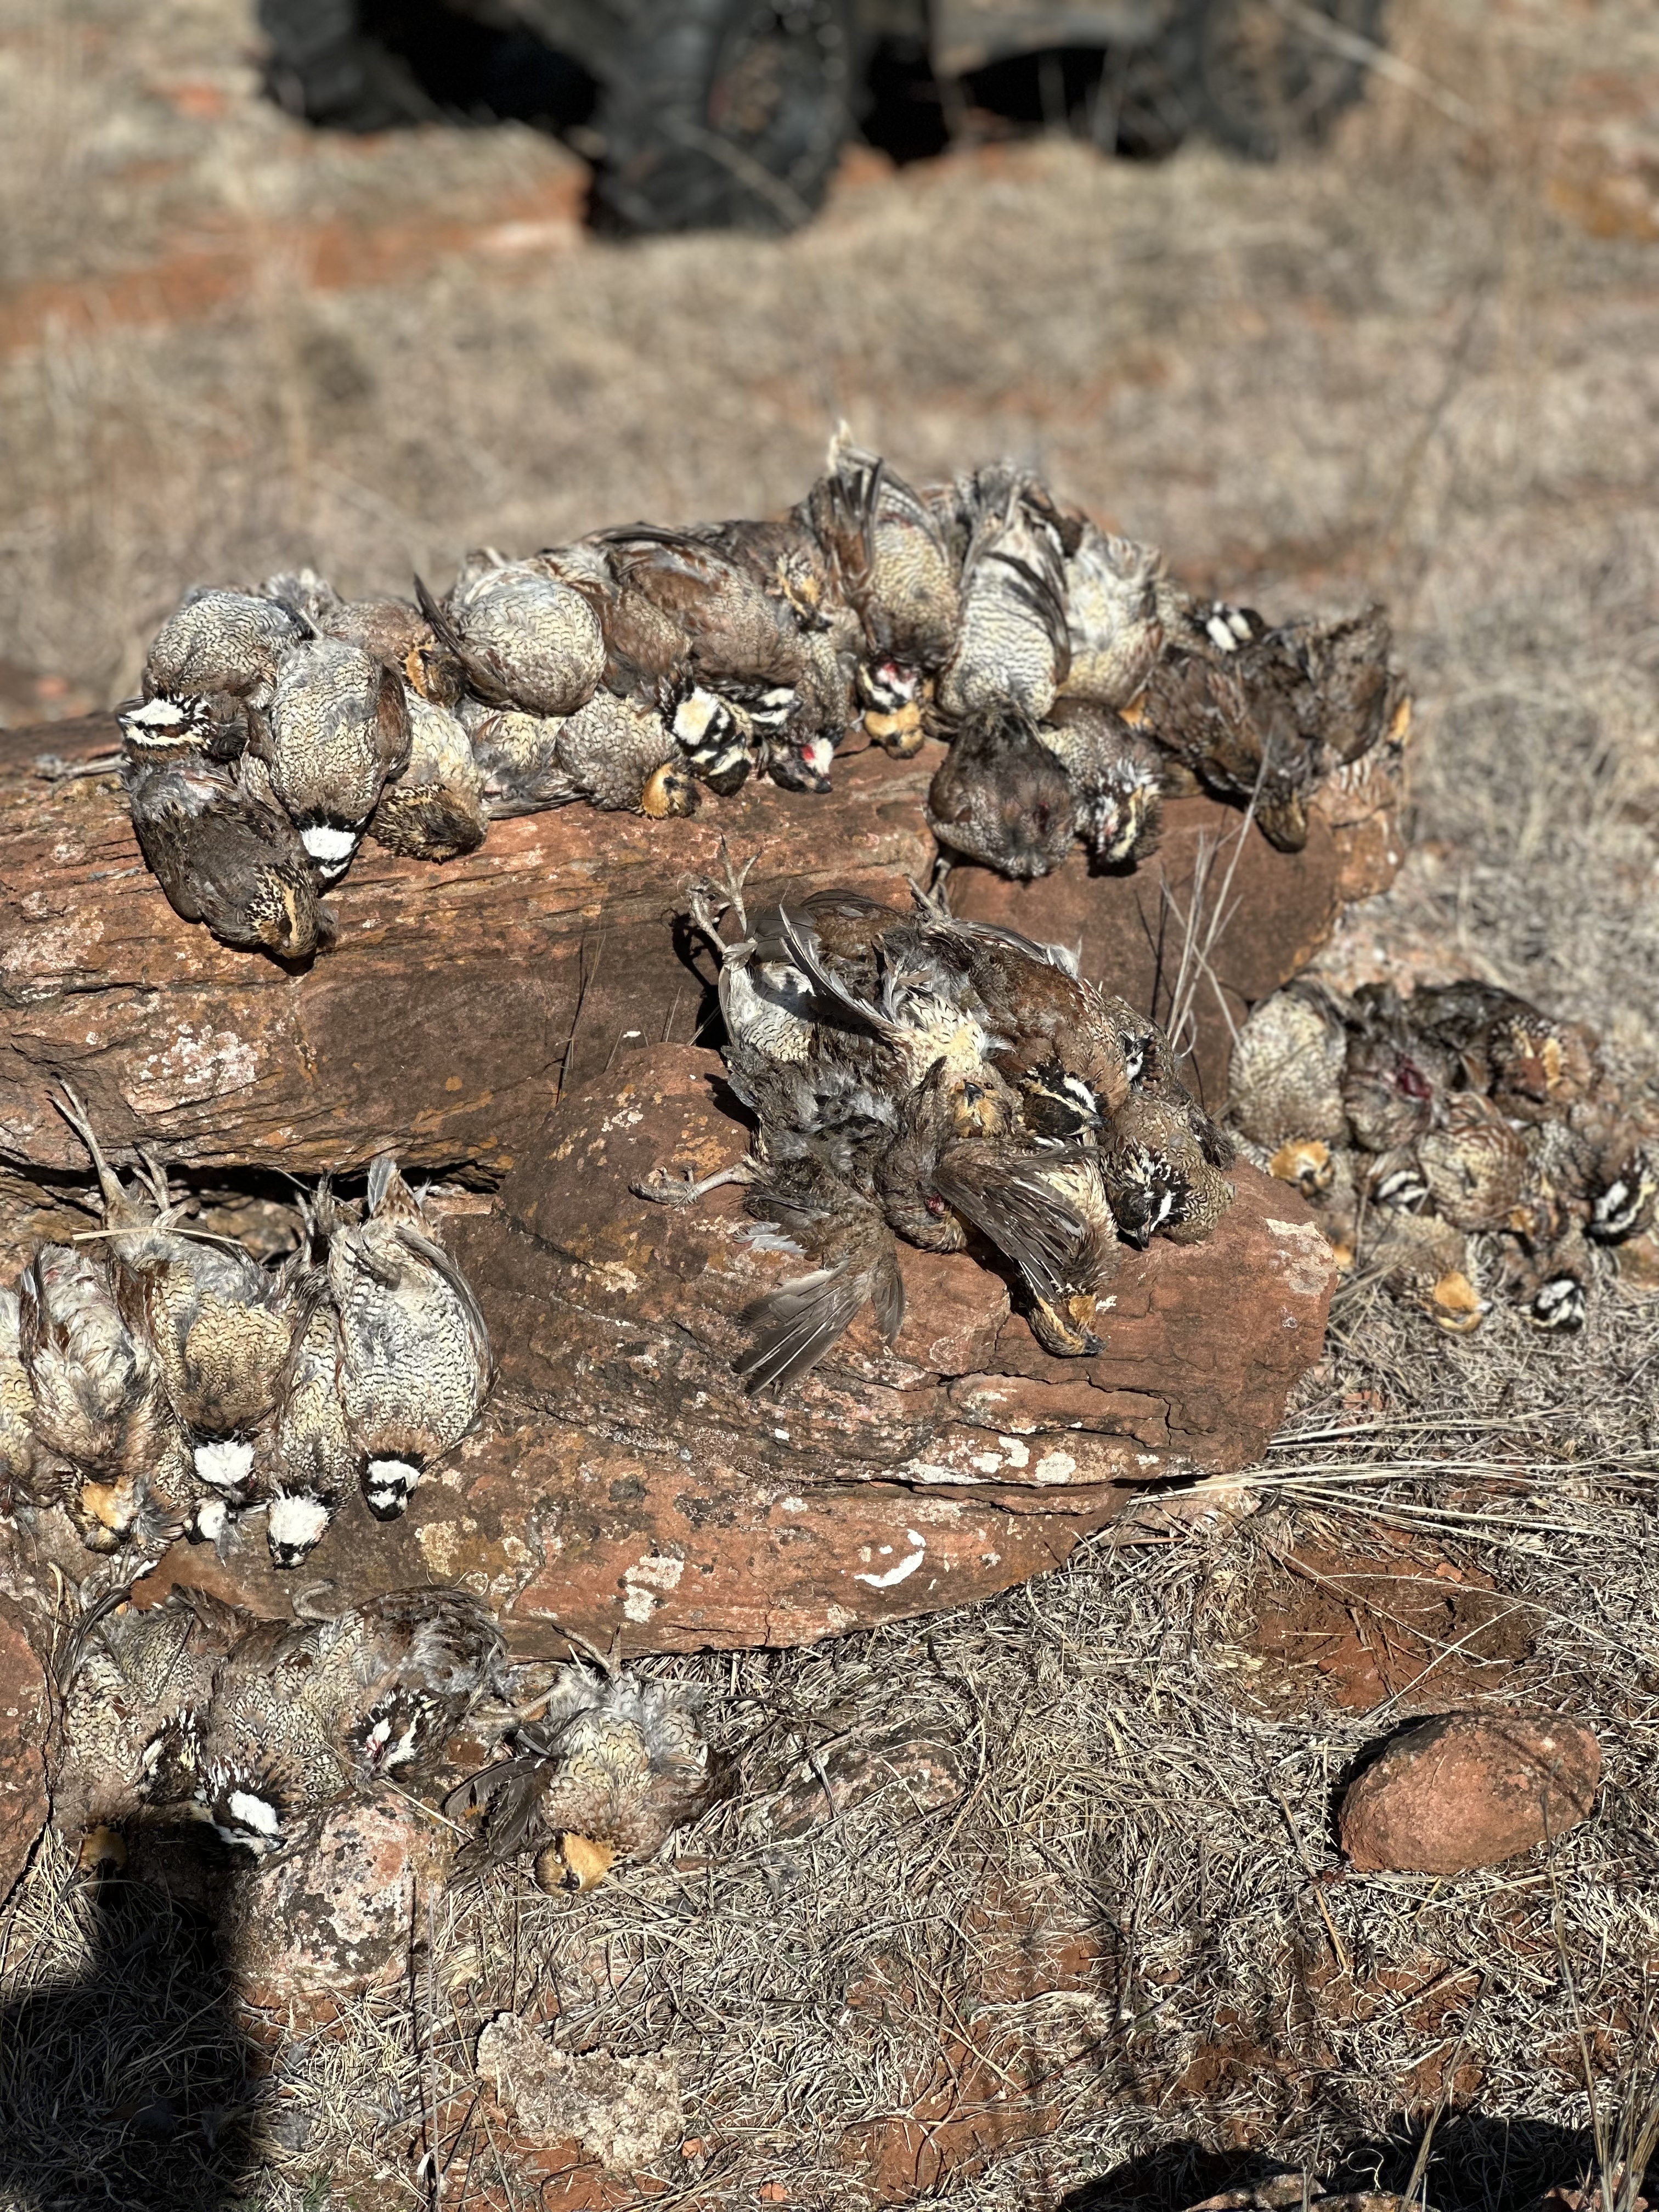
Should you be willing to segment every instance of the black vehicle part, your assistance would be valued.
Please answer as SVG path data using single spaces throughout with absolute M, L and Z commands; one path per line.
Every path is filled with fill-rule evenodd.
M 1230 149 L 1255 160 L 1271 161 L 1289 150 L 1321 143 L 1336 118 L 1362 95 L 1369 72 L 1366 53 L 1381 42 L 1384 0 L 1186 0 L 1153 52 L 1194 125 Z
M 368 131 L 443 118 L 453 121 L 522 120 L 558 131 L 587 122 L 595 105 L 596 86 L 582 65 L 509 15 L 500 23 L 439 0 L 259 0 L 258 19 L 271 47 L 267 87 L 283 106 L 311 120 L 348 131 Z
M 604 149 L 593 192 L 594 215 L 615 228 L 641 234 L 732 226 L 778 233 L 807 221 L 820 204 L 848 131 L 859 70 L 852 0 L 642 0 L 631 21 L 621 64 L 607 71 L 594 122 Z
M 441 111 L 406 63 L 364 31 L 356 0 L 258 0 L 258 21 L 270 48 L 265 81 L 270 94 L 292 114 L 347 131 L 371 131 L 435 118 Z

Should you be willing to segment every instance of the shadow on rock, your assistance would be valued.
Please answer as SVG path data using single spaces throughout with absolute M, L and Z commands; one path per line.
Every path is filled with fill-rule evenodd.
M 48 1844 L 20 1899 L 0 1986 L 0 2202 L 21 2212 L 64 2212 L 92 2203 L 171 2208 L 176 2212 L 232 2212 L 250 2187 L 256 2163 L 248 2142 L 252 2101 L 246 2050 L 232 2023 L 227 1981 L 216 1951 L 213 1914 L 143 1882 L 113 1875 L 94 1885 L 74 1876 L 66 1852 Z

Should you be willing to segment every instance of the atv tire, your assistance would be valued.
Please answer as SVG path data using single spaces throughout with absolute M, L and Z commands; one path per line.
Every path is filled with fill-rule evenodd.
M 849 130 L 857 76 L 853 0 L 642 0 L 617 63 L 606 72 L 595 124 L 605 149 L 593 191 L 594 213 L 610 228 L 640 234 L 725 227 L 781 233 L 807 221 L 820 205 Z
M 1337 117 L 1362 96 L 1369 73 L 1364 49 L 1379 44 L 1384 0 L 1200 0 L 1183 8 L 1170 35 L 1181 49 L 1179 71 L 1195 125 L 1223 145 L 1253 160 L 1270 161 L 1287 152 L 1322 143 Z

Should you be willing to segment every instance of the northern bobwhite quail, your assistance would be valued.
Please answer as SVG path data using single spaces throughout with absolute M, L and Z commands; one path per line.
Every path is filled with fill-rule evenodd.
M 1060 687 L 1061 696 L 1118 711 L 1129 705 L 1141 692 L 1163 647 L 1164 634 L 1157 585 L 1162 572 L 1162 557 L 1152 549 L 1105 532 L 1083 518 L 1078 544 L 1066 558 L 1065 585 L 1071 664 Z
M 410 758 L 410 731 L 408 697 L 403 678 L 360 647 L 323 636 L 290 651 L 278 669 L 262 744 L 270 768 L 271 787 L 296 829 L 319 884 L 337 882 L 350 863 L 388 781 L 402 773 Z
M 1295 982 L 1256 1004 L 1236 1039 L 1229 1072 L 1230 1117 L 1249 1139 L 1273 1150 L 1295 1142 L 1318 1140 L 1328 1145 L 1348 1142 L 1349 1130 L 1341 1092 L 1347 1052 L 1347 1027 L 1343 1003 L 1317 982 Z
M 146 862 L 176 912 L 185 921 L 203 923 L 224 943 L 290 960 L 305 959 L 333 945 L 337 933 L 334 913 L 319 901 L 312 862 L 288 814 L 276 799 L 265 763 L 248 757 L 227 768 L 193 753 L 130 769 L 128 787 L 132 823 Z
M 533 1852 L 535 1879 L 544 1890 L 592 1889 L 618 1863 L 655 1857 L 674 1829 L 695 1817 L 711 1795 L 709 1751 L 690 1702 L 675 1687 L 617 1671 L 601 1677 L 574 1666 L 561 1674 L 541 1718 L 517 1725 L 508 1757 L 471 1778 L 445 1802 L 451 1819 L 477 1821 L 477 1835 L 459 1855 L 458 1869 L 465 1873 Z
M 1105 866 L 1127 866 L 1149 857 L 1157 847 L 1162 818 L 1163 774 L 1157 749 L 1109 708 L 1083 700 L 1061 697 L 1036 732 L 1040 740 L 1060 762 L 1071 780 L 1076 800 L 1077 829 L 1097 863 Z
M 407 700 L 410 749 L 406 764 L 386 785 L 368 824 L 368 835 L 386 848 L 407 857 L 442 861 L 471 851 L 482 844 L 487 830 L 483 772 L 477 763 L 467 731 L 455 714 L 411 692 Z
M 229 589 L 211 588 L 191 592 L 155 635 L 147 656 L 142 683 L 145 696 L 182 702 L 217 693 L 260 707 L 268 704 L 281 663 L 287 654 L 313 634 L 309 623 L 274 599 Z
M 1066 527 L 1036 479 L 1007 464 L 999 464 L 958 484 L 957 505 L 970 527 L 961 575 L 961 605 L 954 650 L 938 682 L 938 706 L 951 722 L 1015 708 L 1033 721 L 1046 717 L 1068 672 L 1071 648 L 1066 604 Z
M 366 1218 L 361 1224 L 337 1219 L 328 1237 L 326 1272 L 342 1333 L 341 1388 L 348 1425 L 367 1502 L 378 1518 L 400 1515 L 424 1470 L 461 1440 L 482 1409 L 490 1373 L 488 1332 L 474 1294 L 429 1230 L 420 1206 L 389 1156 L 381 1155 L 369 1170 Z
M 925 809 L 927 822 L 943 847 L 1021 881 L 1046 875 L 1064 861 L 1078 830 L 1078 801 L 1073 785 L 1059 759 L 1041 740 L 1036 724 L 1023 711 L 1006 704 L 968 714 L 931 782 Z
M 605 641 L 599 608 L 605 585 L 603 564 L 581 548 L 572 547 L 510 562 L 489 552 L 469 555 L 444 604 L 435 600 L 421 579 L 415 579 L 419 608 L 440 643 L 460 660 L 471 688 L 486 702 L 545 715 L 568 715 L 587 702 L 605 672 Z

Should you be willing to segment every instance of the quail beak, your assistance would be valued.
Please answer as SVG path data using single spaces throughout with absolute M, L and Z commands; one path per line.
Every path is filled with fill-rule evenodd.
M 702 799 L 696 781 L 676 764 L 667 763 L 659 768 L 647 781 L 641 800 L 641 811 L 650 819 L 690 817 L 696 811 Z
M 1334 1165 L 1328 1147 L 1320 1140 L 1297 1140 L 1284 1146 L 1271 1159 L 1268 1170 L 1271 1176 L 1296 1185 L 1308 1197 L 1328 1190 L 1334 1179 Z
M 984 1085 L 969 1081 L 963 1084 L 956 1099 L 952 1118 L 957 1131 L 964 1135 L 991 1136 L 1001 1133 L 1006 1121 L 1001 1104 Z
M 1089 1291 L 1072 1295 L 1057 1304 L 1040 1298 L 1033 1302 L 1032 1328 L 1045 1349 L 1058 1357 L 1092 1357 L 1103 1350 L 1103 1343 L 1091 1327 L 1097 1310 L 1096 1295 Z
M 77 1870 L 82 1875 L 94 1879 L 121 1869 L 126 1865 L 128 1855 L 125 1844 L 118 1832 L 109 1826 L 100 1825 L 85 1832 L 77 1851 Z
M 610 1871 L 617 1856 L 614 1845 L 573 1834 L 564 1834 L 538 1853 L 534 1863 L 534 1880 L 544 1892 L 580 1893 L 597 1887 Z
M 1432 1319 L 1442 1328 L 1451 1333 L 1468 1334 L 1477 1328 L 1489 1309 L 1462 1271 L 1450 1271 L 1436 1282 L 1427 1307 Z
M 868 708 L 864 715 L 864 726 L 869 736 L 895 758 L 907 759 L 914 757 L 922 745 L 926 734 L 921 702 L 912 699 L 889 712 Z

